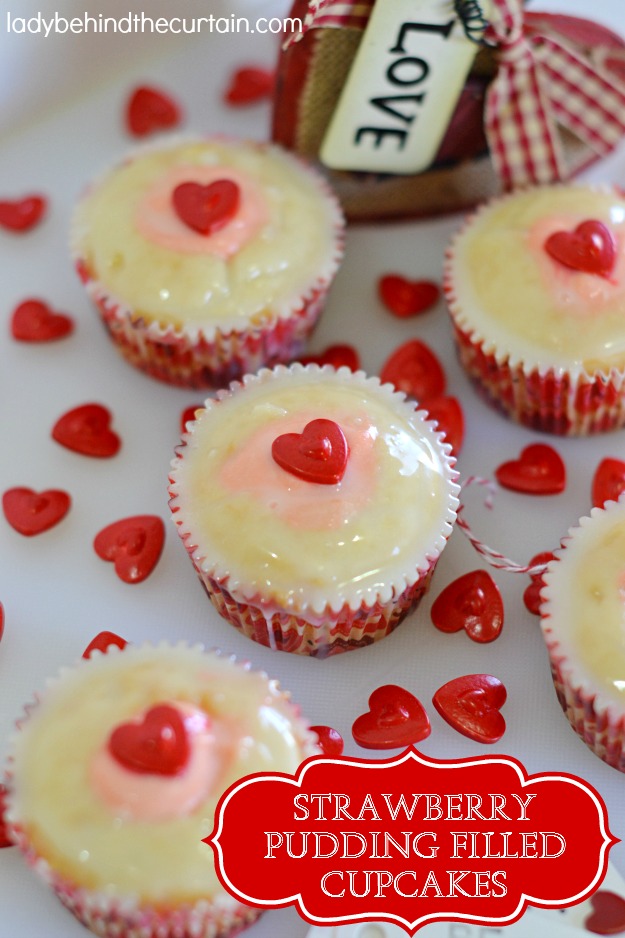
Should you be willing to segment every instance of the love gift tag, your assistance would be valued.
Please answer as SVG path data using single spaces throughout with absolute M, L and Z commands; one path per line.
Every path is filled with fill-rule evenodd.
M 443 139 L 479 46 L 478 41 L 491 11 L 491 0 L 480 0 L 481 18 L 464 23 L 455 11 L 450 0 L 376 0 L 368 23 L 320 150 L 321 162 L 334 169 L 401 174 L 419 173 L 431 164 Z

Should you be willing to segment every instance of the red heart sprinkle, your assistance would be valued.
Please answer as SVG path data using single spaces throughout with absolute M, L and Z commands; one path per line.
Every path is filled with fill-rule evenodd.
M 302 364 L 307 364 L 330 365 L 337 369 L 340 367 L 345 366 L 354 371 L 360 370 L 360 359 L 358 353 L 351 345 L 345 344 L 336 344 L 328 347 L 323 351 L 316 355 L 303 356 L 299 359 Z
M 57 524 L 65 517 L 71 506 L 71 500 L 68 494 L 60 490 L 47 490 L 39 493 L 29 488 L 23 487 L 17 487 L 8 490 L 3 494 L 2 501 L 3 512 L 7 521 L 16 531 L 25 536 L 32 536 L 42 533 Z
M 428 399 L 425 406 L 430 418 L 438 423 L 438 430 L 444 433 L 446 440 L 451 446 L 454 455 L 458 457 L 464 438 L 464 415 L 459 401 L 454 396 L 444 396 Z
M 338 757 L 342 755 L 344 747 L 344 741 L 340 733 L 336 730 L 329 726 L 323 725 L 311 726 L 311 730 L 317 734 L 319 746 L 326 757 Z
M 184 434 L 187 429 L 187 423 L 194 421 L 195 417 L 197 411 L 203 409 L 203 404 L 194 404 L 184 409 L 181 415 L 181 430 Z
M 440 288 L 436 283 L 426 280 L 412 281 L 398 274 L 388 274 L 381 277 L 378 281 L 378 293 L 381 300 L 388 310 L 399 318 L 406 318 L 421 314 L 436 304 L 440 296 Z
M 16 232 L 24 232 L 29 230 L 41 221 L 47 208 L 47 201 L 45 197 L 38 195 L 30 195 L 18 200 L 10 201 L 11 200 L 0 201 L 0 227 Z
M 590 932 L 601 935 L 611 935 L 625 932 L 625 901 L 620 895 L 606 890 L 599 890 L 591 896 L 590 901 L 593 911 L 584 921 L 585 928 Z
M 592 507 L 603 507 L 606 501 L 612 500 L 617 501 L 625 488 L 625 462 L 616 458 L 606 457 L 599 464 L 595 472 L 592 483 Z
M 479 743 L 495 743 L 503 736 L 506 727 L 504 719 L 499 711 L 505 702 L 507 695 L 504 685 L 496 677 L 485 674 L 470 674 L 451 680 L 436 691 L 432 701 L 440 716 L 451 726 L 462 734 Z
M 106 458 L 114 456 L 118 451 L 121 445 L 121 441 L 118 435 L 109 428 L 112 417 L 110 411 L 102 405 L 92 403 L 79 406 L 69 411 L 58 419 L 52 430 L 52 436 L 55 441 L 71 450 L 87 456 L 99 458 Z
M 357 744 L 364 748 L 375 749 L 384 749 L 399 748 L 414 744 L 428 737 L 431 731 L 429 719 L 421 702 L 404 688 L 396 685 L 385 685 L 376 689 L 369 698 L 369 711 L 359 716 L 354 722 L 352 728 L 352 735 Z
M 158 89 L 147 86 L 142 86 L 135 89 L 129 97 L 126 108 L 126 124 L 129 131 L 133 136 L 142 137 L 154 132 L 174 127 L 180 123 L 181 113 L 179 106 L 169 95 Z
M 94 548 L 97 555 L 105 561 L 114 562 L 115 572 L 125 583 L 139 583 L 146 579 L 155 567 L 159 559 L 164 544 L 165 530 L 162 520 L 159 516 L 146 515 L 125 518 L 108 525 L 97 534 L 94 540 Z
M 503 602 L 497 586 L 490 574 L 482 570 L 475 570 L 458 578 L 446 586 L 431 606 L 431 619 L 436 628 L 443 632 L 454 633 L 464 629 L 471 640 L 480 643 L 487 643 L 495 640 L 501 632 L 504 621 L 504 611 Z
M 535 615 L 539 615 L 541 602 L 540 593 L 544 585 L 543 574 L 535 574 L 531 576 L 531 583 L 526 588 L 523 595 L 524 604 L 529 612 Z M 535 566 L 548 563 L 556 558 L 552 552 L 543 552 L 534 556 L 530 562 L 530 566 Z
M 395 350 L 383 365 L 380 375 L 382 383 L 390 382 L 400 391 L 420 402 L 444 395 L 446 386 L 446 377 L 440 362 L 426 344 L 416 339 L 408 341 Z
M 110 646 L 115 646 L 121 649 L 126 648 L 127 641 L 111 631 L 102 631 L 95 636 L 84 650 L 81 658 L 89 659 L 95 650 L 106 653 Z
M 335 484 L 341 481 L 347 465 L 349 450 L 348 443 L 340 426 L 331 420 L 321 418 L 308 422 L 301 434 L 293 433 L 283 434 L 274 440 L 272 446 L 272 457 L 281 468 L 306 481 L 319 484 Z
M 167 704 L 158 704 L 147 711 L 142 720 L 121 724 L 114 729 L 109 739 L 109 750 L 114 758 L 124 767 L 137 773 L 171 776 L 179 774 L 188 761 L 190 754 L 189 740 L 183 718 L 177 709 Z
M 228 105 L 235 106 L 247 105 L 271 97 L 275 86 L 275 71 L 251 66 L 240 68 L 233 72 L 228 85 L 224 93 L 224 100 Z
M 175 188 L 172 194 L 172 201 L 175 212 L 183 223 L 193 230 L 205 236 L 215 233 L 226 225 L 235 215 L 239 207 L 240 193 L 238 185 L 230 179 L 219 179 L 207 185 L 191 182 L 182 183 Z
M 29 299 L 22 302 L 14 309 L 11 320 L 11 331 L 14 338 L 19 341 L 28 342 L 46 342 L 62 338 L 73 331 L 74 325 L 72 318 L 65 314 L 53 312 L 45 302 L 35 299 Z
M 596 220 L 587 220 L 578 225 L 573 232 L 563 231 L 555 232 L 547 238 L 544 244 L 545 251 L 555 260 L 566 267 L 579 271 L 606 276 L 613 270 L 617 253 L 617 246 L 613 234 L 605 224 Z
M 2 784 L 0 784 L 0 849 L 14 846 L 13 841 L 9 835 L 8 829 L 5 816 L 6 808 L 6 796 L 7 792 L 6 787 Z
M 522 450 L 519 460 L 508 461 L 499 466 L 495 471 L 496 478 L 501 486 L 519 492 L 538 495 L 557 494 L 564 490 L 566 482 L 566 471 L 564 463 L 559 455 L 551 446 L 544 444 L 533 444 Z

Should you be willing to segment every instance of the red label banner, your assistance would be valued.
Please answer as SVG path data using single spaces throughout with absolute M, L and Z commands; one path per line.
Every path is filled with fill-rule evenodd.
M 609 833 L 605 804 L 595 790 L 576 776 L 557 774 L 527 776 L 522 765 L 511 757 L 479 757 L 456 761 L 431 760 L 409 748 L 398 758 L 380 761 L 313 757 L 302 764 L 297 777 L 281 774 L 249 776 L 231 787 L 220 799 L 211 836 L 205 839 L 214 848 L 219 879 L 230 893 L 248 904 L 274 908 L 294 904 L 303 918 L 316 926 L 387 920 L 399 924 L 412 934 L 424 924 L 443 919 L 493 925 L 511 923 L 520 918 L 528 904 L 552 908 L 576 904 L 586 898 L 600 885 L 607 867 L 609 847 L 618 840 Z

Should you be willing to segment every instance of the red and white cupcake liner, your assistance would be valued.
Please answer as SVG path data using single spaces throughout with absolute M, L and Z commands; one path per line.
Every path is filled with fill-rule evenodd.
M 447 503 L 437 542 L 425 545 L 421 557 L 412 570 L 388 584 L 385 595 L 375 595 L 370 601 L 359 596 L 327 601 L 323 608 L 302 602 L 296 607 L 282 605 L 273 595 L 253 590 L 247 584 L 233 582 L 221 558 L 205 556 L 198 544 L 198 537 L 191 518 L 185 516 L 180 506 L 180 482 L 177 472 L 185 457 L 186 444 L 193 432 L 193 424 L 188 424 L 188 432 L 177 449 L 170 481 L 170 505 L 179 534 L 207 595 L 220 615 L 252 640 L 275 650 L 322 658 L 369 645 L 391 633 L 416 606 L 427 590 L 434 570 L 455 522 L 459 490 L 454 458 L 444 436 L 433 429 L 434 425 L 422 411 L 425 432 L 430 432 L 439 447 L 447 491 Z M 228 391 L 220 391 L 215 400 L 206 401 L 206 407 L 218 406 L 223 399 L 241 392 L 249 383 L 288 379 L 289 374 L 336 374 L 339 380 L 374 385 L 387 395 L 392 406 L 415 408 L 402 393 L 394 391 L 391 385 L 380 385 L 379 379 L 366 377 L 362 372 L 354 373 L 345 367 L 336 371 L 330 366 L 296 364 L 289 369 L 282 367 L 245 377 L 243 383 L 234 382 Z

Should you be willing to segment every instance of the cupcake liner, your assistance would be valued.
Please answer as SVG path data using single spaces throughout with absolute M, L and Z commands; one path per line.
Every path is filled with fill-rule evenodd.
M 439 557 L 452 530 L 456 515 L 459 488 L 451 449 L 424 412 L 420 411 L 390 384 L 381 385 L 379 380 L 345 368 L 334 370 L 331 366 L 303 365 L 297 363 L 289 368 L 279 366 L 272 371 L 265 370 L 233 383 L 228 391 L 219 391 L 216 400 L 206 400 L 205 407 L 210 409 L 250 386 L 288 379 L 291 375 L 311 378 L 333 375 L 338 382 L 361 382 L 363 387 L 374 388 L 394 407 L 406 408 L 421 420 L 425 431 L 440 448 L 447 502 L 438 536 L 424 548 L 410 569 L 402 568 L 391 572 L 383 588 L 368 593 L 365 597 L 344 585 L 340 593 L 319 599 L 290 598 L 287 606 L 268 590 L 261 590 L 251 584 L 236 580 L 219 557 L 206 557 L 198 545 L 192 519 L 186 517 L 180 503 L 181 481 L 179 475 L 185 456 L 185 448 L 192 435 L 194 424 L 190 424 L 174 459 L 170 476 L 170 506 L 177 529 L 200 580 L 214 606 L 221 616 L 254 641 L 276 650 L 322 658 L 371 644 L 392 632 L 414 608 L 427 590 Z
M 550 563 L 544 576 L 544 584 L 541 594 L 541 626 L 549 657 L 553 682 L 558 700 L 572 728 L 583 741 L 600 759 L 621 772 L 625 772 L 625 710 L 597 683 L 586 673 L 580 661 L 576 659 L 574 650 L 568 647 L 567 636 L 558 620 L 562 615 L 558 601 L 559 591 L 562 587 L 554 582 L 554 569 L 564 556 L 573 539 L 597 518 L 619 505 L 622 511 L 625 507 L 625 496 L 618 502 L 607 502 L 604 508 L 593 508 L 589 516 L 581 519 L 578 527 L 572 528 L 562 541 L 555 560 Z
M 14 798 L 15 786 L 14 757 L 10 756 L 5 775 L 7 795 L 6 822 L 13 841 L 23 854 L 27 864 L 55 893 L 62 904 L 84 925 L 101 938 L 231 938 L 254 922 L 264 909 L 248 906 L 224 892 L 213 898 L 167 906 L 166 902 L 142 902 L 136 895 L 116 896 L 78 885 L 56 871 L 46 858 L 40 855 L 29 837 L 25 820 L 20 817 L 19 808 Z M 289 702 L 294 717 L 293 726 L 302 750 L 302 759 L 319 754 L 317 738 L 300 715 L 299 707 L 291 703 L 289 694 L 279 689 L 279 698 Z M 18 735 L 39 706 L 45 706 L 45 692 L 25 706 L 22 716 L 16 722 Z M 252 671 L 269 680 L 264 672 L 253 669 L 249 662 L 236 660 L 233 655 L 224 655 L 216 649 L 210 649 L 210 653 L 230 660 L 243 670 Z M 170 651 L 181 648 L 204 653 L 204 646 L 179 642 L 174 646 L 162 641 L 155 648 Z M 143 647 L 130 646 L 121 650 L 115 646 L 108 649 L 105 656 L 140 654 Z M 74 670 L 64 667 L 57 677 L 47 681 L 47 688 L 52 689 Z M 105 653 L 94 651 L 90 660 L 97 660 Z M 89 667 L 85 662 L 80 661 L 77 666 Z M 277 682 L 271 681 L 272 686 L 277 689 Z
M 311 279 L 308 287 L 294 302 L 280 300 L 254 314 L 254 322 L 244 322 L 234 328 L 212 323 L 178 327 L 162 325 L 154 319 L 147 320 L 110 292 L 102 281 L 90 271 L 80 245 L 82 231 L 74 218 L 70 247 L 75 268 L 101 318 L 107 333 L 122 355 L 130 364 L 154 378 L 173 385 L 199 389 L 225 388 L 230 382 L 262 367 L 288 362 L 300 356 L 323 310 L 329 288 L 342 259 L 344 244 L 344 221 L 338 201 L 326 181 L 312 166 L 292 154 L 280 151 L 282 156 L 298 166 L 316 184 L 320 197 L 327 201 L 334 240 L 327 262 Z M 126 161 L 154 150 L 161 150 L 164 145 L 151 143 L 135 149 Z M 254 143 L 256 147 L 269 153 L 278 149 L 275 145 Z M 193 141 L 173 138 L 170 147 Z M 97 187 L 99 180 L 85 194 Z

